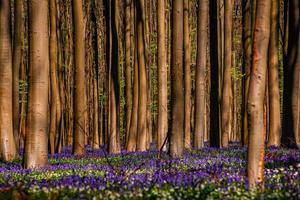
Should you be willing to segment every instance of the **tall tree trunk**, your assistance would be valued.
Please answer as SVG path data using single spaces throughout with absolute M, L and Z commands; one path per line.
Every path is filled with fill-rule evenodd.
M 224 26 L 224 62 L 224 66 L 222 90 L 221 121 L 222 136 L 221 145 L 223 147 L 228 147 L 229 137 L 230 128 L 231 124 L 231 115 L 230 117 L 231 109 L 231 102 L 230 98 L 231 94 L 231 79 L 232 57 L 232 18 L 233 0 L 225 0 Z
M 168 107 L 167 103 L 168 99 L 167 76 L 168 76 L 167 63 L 166 47 L 165 14 L 165 0 L 161 0 L 157 2 L 157 12 L 158 40 L 158 56 L 157 60 L 158 64 L 158 119 L 157 142 L 157 149 L 160 150 L 167 136 L 168 122 Z
M 184 26 L 183 30 L 184 38 L 184 134 L 185 148 L 190 149 L 191 147 L 191 95 L 191 80 L 190 59 L 190 52 L 189 23 L 189 0 L 184 0 L 184 16 L 183 22 Z
M 280 101 L 279 78 L 279 57 L 278 59 L 279 54 L 278 50 L 279 46 L 279 0 L 272 0 L 271 17 L 271 23 L 269 51 L 269 80 L 268 78 L 269 84 L 269 93 L 270 117 L 268 146 L 280 146 L 281 125 Z
M 30 68 L 29 73 L 29 93 L 28 104 L 27 127 L 25 143 L 24 166 L 26 168 L 31 168 L 44 167 L 48 161 L 48 132 L 47 134 L 48 126 L 48 103 L 49 69 L 49 43 L 48 22 L 49 0 L 30 0 L 29 3 L 29 65 Z
M 284 88 L 284 102 L 283 115 L 284 122 L 283 134 L 281 140 L 283 146 L 296 148 L 296 143 L 299 142 L 300 116 L 300 100 L 299 96 L 300 90 L 300 30 L 299 26 L 300 20 L 299 13 L 300 8 L 300 4 L 298 0 L 289 0 L 288 5 L 289 10 L 288 11 L 289 18 L 288 19 L 289 32 L 288 39 L 288 49 L 287 58 L 285 59 L 286 63 L 284 63 L 284 81 L 285 79 Z
M 61 115 L 61 110 L 59 93 L 58 78 L 57 71 L 58 59 L 57 55 L 58 53 L 57 46 L 58 42 L 57 37 L 57 31 L 56 29 L 57 25 L 56 23 L 57 19 L 56 14 L 57 16 L 57 9 L 56 0 L 50 0 L 50 70 L 51 90 L 50 119 L 50 129 L 49 133 L 50 145 L 50 152 L 51 154 L 55 153 L 55 144 L 57 139 L 56 136 L 58 131 Z
M 12 86 L 13 80 L 12 52 L 11 36 L 10 23 L 10 4 L 9 0 L 2 0 L 0 3 L 0 65 L 0 120 L 0 159 L 7 161 L 12 161 L 16 156 L 16 146 L 14 137 L 13 126 L 13 90 Z
M 129 141 L 128 140 L 129 131 L 131 114 L 132 104 L 132 93 L 131 70 L 131 65 L 132 67 L 131 60 L 131 37 L 130 39 L 131 31 L 131 1 L 134 1 L 132 0 L 126 0 L 125 7 L 125 88 L 126 108 L 126 136 L 127 140 L 125 141 Z
M 207 53 L 206 55 L 207 41 L 208 38 L 207 33 L 208 18 L 209 6 L 209 0 L 198 0 L 198 16 L 197 21 L 198 19 L 197 42 L 197 51 L 196 70 L 196 74 L 195 91 L 196 89 L 195 98 L 195 131 L 194 146 L 196 149 L 203 148 L 204 146 L 205 124 L 206 124 L 205 117 L 204 113 L 206 112 L 205 106 L 206 100 L 205 102 L 206 94 L 206 81 L 205 79 L 206 73 Z
M 24 44 L 23 40 L 25 39 L 24 34 L 25 29 L 24 24 L 23 16 L 24 10 L 23 0 L 15 0 L 14 3 L 14 34 L 13 55 L 13 84 L 13 128 L 14 136 L 17 148 L 19 148 L 21 143 L 23 143 L 24 139 L 20 134 L 19 127 L 20 118 L 19 116 L 20 112 L 19 105 L 20 105 L 19 98 L 19 73 L 23 60 L 23 48 Z
M 184 135 L 183 137 L 184 129 L 184 118 L 182 114 L 184 111 L 184 101 L 183 80 L 183 18 L 183 0 L 174 0 L 172 3 L 172 37 L 171 50 L 172 48 L 171 57 L 171 112 L 170 151 L 170 155 L 173 157 L 181 157 L 183 154 L 184 142 L 183 144 Z
M 144 17 L 144 0 L 139 0 L 136 5 L 137 29 L 137 50 L 139 76 L 139 90 L 138 113 L 138 126 L 137 131 L 138 129 L 137 140 L 137 150 L 140 151 L 145 151 L 147 148 L 147 75 L 146 71 L 145 52 L 145 47 L 144 28 L 145 24 Z
M 219 77 L 218 43 L 219 42 L 218 35 L 218 14 L 217 16 L 218 7 L 217 0 L 211 0 L 209 3 L 209 13 L 210 17 L 209 21 L 210 27 L 210 63 L 211 67 L 210 72 L 210 81 L 211 85 L 210 94 L 210 146 L 215 147 L 219 147 L 220 145 L 219 112 L 219 79 L 215 77 Z
M 85 82 L 85 49 L 84 28 L 83 9 L 83 5 L 82 0 L 73 0 L 73 9 L 74 31 L 74 39 L 75 43 L 74 47 L 75 55 L 75 88 L 74 111 L 74 132 L 73 153 L 76 155 L 83 155 L 85 152 L 84 146 L 85 144 L 85 114 L 87 110 L 85 99 L 86 99 Z
M 270 30 L 270 22 L 271 0 L 265 0 L 263 1 L 258 1 L 257 4 L 256 18 L 255 22 L 252 61 L 252 66 L 250 78 L 249 91 L 248 101 L 249 123 L 250 126 L 249 131 L 248 160 L 248 168 L 247 166 L 248 174 L 249 186 L 251 189 L 256 187 L 257 185 L 263 188 L 264 180 L 264 143 L 265 139 L 264 130 L 264 112 L 263 114 L 266 84 L 267 61 Z

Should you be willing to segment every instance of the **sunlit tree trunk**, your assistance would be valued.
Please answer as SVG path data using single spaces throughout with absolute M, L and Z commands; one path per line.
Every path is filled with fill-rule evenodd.
M 231 115 L 230 117 L 231 109 L 231 103 L 230 96 L 232 91 L 231 90 L 231 79 L 232 57 L 232 18 L 233 0 L 225 0 L 224 27 L 224 62 L 224 66 L 222 90 L 221 115 L 221 125 L 222 135 L 221 146 L 224 147 L 228 147 L 229 137 L 230 128 L 231 124 Z
M 271 0 L 265 0 L 263 1 L 258 1 L 257 6 L 256 17 L 254 29 L 254 35 L 252 61 L 252 67 L 250 77 L 249 92 L 248 101 L 249 123 L 249 134 L 248 157 L 248 164 L 247 168 L 248 174 L 249 186 L 251 189 L 258 186 L 263 188 L 264 180 L 264 143 L 265 139 L 264 130 L 264 115 L 263 111 L 264 107 L 265 91 L 266 87 L 267 65 L 268 51 L 270 31 L 270 22 Z
M 145 25 L 144 16 L 144 0 L 139 0 L 136 5 L 136 16 L 137 22 L 136 20 L 137 25 L 136 29 L 137 37 L 137 50 L 139 77 L 139 90 L 138 113 L 138 123 L 137 132 L 138 130 L 137 139 L 137 150 L 140 151 L 145 151 L 147 148 L 147 75 L 146 71 L 145 48 L 144 27 Z
M 29 65 L 29 93 L 28 102 L 27 125 L 25 144 L 24 163 L 24 168 L 33 168 L 42 167 L 46 165 L 48 161 L 48 109 L 49 63 L 49 39 L 48 22 L 49 0 L 29 0 L 28 8 L 29 10 Z
M 281 125 L 280 101 L 279 78 L 279 54 L 278 50 L 279 44 L 279 0 L 272 0 L 271 21 L 270 39 L 269 48 L 269 80 L 268 78 L 269 84 L 269 92 L 270 118 L 269 131 L 268 146 L 280 146 Z
M 13 55 L 13 109 L 13 129 L 16 145 L 19 149 L 21 143 L 23 143 L 24 139 L 21 135 L 19 129 L 19 125 L 20 119 L 19 115 L 20 111 L 19 104 L 20 106 L 19 97 L 19 74 L 20 68 L 22 64 L 23 58 L 23 46 L 25 37 L 24 36 L 24 22 L 23 17 L 24 9 L 23 0 L 15 0 L 14 3 L 14 34 Z
M 158 40 L 158 96 L 158 115 L 157 146 L 158 151 L 162 146 L 167 135 L 168 123 L 168 107 L 167 103 L 168 99 L 167 88 L 167 62 L 166 47 L 165 14 L 165 0 L 160 0 L 162 1 L 158 1 L 157 10 Z
M 197 51 L 196 76 L 195 91 L 196 89 L 195 98 L 195 129 L 194 146 L 196 149 L 203 148 L 204 144 L 205 126 L 206 122 L 204 113 L 206 112 L 205 106 L 206 100 L 205 101 L 206 95 L 206 83 L 205 77 L 206 73 L 207 53 L 206 55 L 207 41 L 208 37 L 207 36 L 208 14 L 209 10 L 209 0 L 198 0 L 198 16 L 197 21 L 198 19 L 197 42 Z
M 75 88 L 74 111 L 74 132 L 73 153 L 76 155 L 81 155 L 85 153 L 84 144 L 85 146 L 85 114 L 87 110 L 85 99 L 86 95 L 85 88 L 85 49 L 84 28 L 83 9 L 83 5 L 82 0 L 73 0 L 73 9 L 74 31 L 74 39 L 75 43 L 74 47 L 75 55 Z
M 300 116 L 300 100 L 299 96 L 300 92 L 300 30 L 299 26 L 300 20 L 299 13 L 300 8 L 300 4 L 298 0 L 289 0 L 288 5 L 289 10 L 288 11 L 288 38 L 287 57 L 284 64 L 284 88 L 283 119 L 283 134 L 281 140 L 283 146 L 288 147 L 296 147 L 296 143 L 299 142 Z
M 12 50 L 11 36 L 10 23 L 10 5 L 9 0 L 1 0 L 0 3 L 0 111 L 1 109 L 0 116 L 0 159 L 6 161 L 11 161 L 15 158 L 16 154 L 16 146 L 14 137 L 13 126 L 13 90 L 12 86 L 13 82 Z
M 172 3 L 172 32 L 171 55 L 171 114 L 170 147 L 170 155 L 173 157 L 180 157 L 183 155 L 184 141 L 183 143 L 184 135 L 184 115 L 183 117 L 184 109 L 184 101 L 183 80 L 183 0 L 174 0 Z

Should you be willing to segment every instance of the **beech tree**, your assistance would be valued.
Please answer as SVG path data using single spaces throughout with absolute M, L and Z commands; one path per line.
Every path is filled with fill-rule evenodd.
M 252 64 L 250 77 L 249 90 L 248 103 L 249 121 L 250 119 L 248 154 L 248 162 L 247 171 L 249 183 L 249 186 L 251 189 L 257 186 L 263 187 L 264 181 L 264 144 L 265 140 L 264 129 L 264 115 L 263 111 L 265 95 L 267 71 L 267 65 L 268 51 L 270 31 L 270 20 L 271 4 L 271 0 L 266 0 L 264 1 L 258 1 L 257 6 L 254 30 L 252 56 Z
M 48 100 L 49 78 L 49 37 L 48 24 L 49 2 L 48 0 L 29 0 L 28 3 L 29 25 L 29 50 L 30 48 L 29 57 L 29 88 L 27 122 L 27 129 L 25 139 L 24 166 L 26 168 L 32 168 L 43 167 L 47 164 L 48 160 Z
M 17 152 L 16 147 L 14 136 L 13 123 L 13 90 L 12 86 L 13 80 L 12 54 L 11 32 L 10 29 L 10 5 L 9 0 L 1 0 L 0 11 L 0 111 L 1 109 L 0 116 L 0 159 L 6 161 L 12 161 L 15 157 Z
M 181 114 L 184 113 L 184 101 L 183 80 L 183 27 L 183 0 L 174 0 L 172 3 L 172 36 L 171 50 L 172 48 L 171 57 L 171 116 L 170 139 L 170 155 L 173 157 L 181 157 L 183 153 L 184 143 L 183 144 L 184 135 L 183 137 L 184 129 L 184 116 Z

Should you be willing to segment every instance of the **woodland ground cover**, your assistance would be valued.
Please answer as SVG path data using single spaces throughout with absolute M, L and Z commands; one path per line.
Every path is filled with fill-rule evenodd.
M 83 158 L 71 155 L 71 148 L 66 148 L 62 154 L 49 155 L 49 165 L 45 168 L 33 170 L 29 169 L 23 169 L 21 159 L 11 163 L 0 163 L 0 199 L 9 199 L 13 198 L 26 199 L 148 199 L 264 199 L 300 199 L 300 174 L 297 165 L 300 161 L 300 152 L 296 150 L 272 148 L 267 149 L 265 159 L 265 192 L 247 191 L 246 164 L 246 149 L 237 146 L 225 149 L 206 148 L 200 151 L 194 151 L 186 152 L 183 159 L 171 159 L 164 153 L 158 159 L 158 152 L 154 151 L 130 153 L 124 152 L 117 155 L 108 155 L 102 150 L 92 151 L 91 147 L 87 147 L 87 153 Z

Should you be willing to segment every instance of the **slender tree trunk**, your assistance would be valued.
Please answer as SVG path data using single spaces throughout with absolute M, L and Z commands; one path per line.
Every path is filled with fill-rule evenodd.
M 221 104 L 222 111 L 221 115 L 222 135 L 221 146 L 224 147 L 228 147 L 229 137 L 230 128 L 231 124 L 231 115 L 230 117 L 231 109 L 231 104 L 230 95 L 232 91 L 231 90 L 231 79 L 232 57 L 232 18 L 233 0 L 225 0 L 225 4 L 224 31 L 224 66 L 222 90 L 222 106 Z
M 184 129 L 184 115 L 183 117 L 184 109 L 184 101 L 183 80 L 183 27 L 183 0 L 174 0 L 172 3 L 172 37 L 171 50 L 172 48 L 171 57 L 171 112 L 170 149 L 170 155 L 173 157 L 181 157 L 183 154 L 184 142 L 183 144 L 184 135 L 183 137 Z
M 283 117 L 284 121 L 283 134 L 281 140 L 283 146 L 289 147 L 296 148 L 296 143 L 299 142 L 300 118 L 300 97 L 299 99 L 300 90 L 300 30 L 299 26 L 300 20 L 299 12 L 300 8 L 300 4 L 298 0 L 290 0 L 288 3 L 288 16 L 289 14 L 288 23 L 288 47 L 287 57 L 284 64 L 284 78 L 285 82 L 284 85 L 284 108 Z
M 131 27 L 131 1 L 134 1 L 132 0 L 126 0 L 125 7 L 125 88 L 126 108 L 126 136 L 127 140 L 125 141 L 128 141 L 129 130 L 132 106 L 132 97 L 131 74 L 131 47 Z
M 20 113 L 19 104 L 20 106 L 19 99 L 19 73 L 23 60 L 23 46 L 25 37 L 24 36 L 24 22 L 23 17 L 24 9 L 23 0 L 15 0 L 14 3 L 14 34 L 13 55 L 13 89 L 13 128 L 14 136 L 17 148 L 19 148 L 21 143 L 23 143 L 24 138 L 20 135 L 19 126 L 20 119 L 19 115 Z
M 13 80 L 12 52 L 11 36 L 10 25 L 10 5 L 9 0 L 1 0 L 0 3 L 0 111 L 1 109 L 0 116 L 0 159 L 6 161 L 12 161 L 16 156 L 16 146 L 14 137 L 13 126 L 13 86 L 12 88 Z
M 196 78 L 195 88 L 196 92 L 195 97 L 195 131 L 194 146 L 196 149 L 203 148 L 204 144 L 205 126 L 206 122 L 204 113 L 206 112 L 205 106 L 206 100 L 205 102 L 206 94 L 206 81 L 205 79 L 206 73 L 207 53 L 206 55 L 207 41 L 208 38 L 207 33 L 208 18 L 209 6 L 209 0 L 198 0 L 198 18 L 197 43 Z
M 73 7 L 74 29 L 74 39 L 75 43 L 74 47 L 75 55 L 75 88 L 74 111 L 74 132 L 73 153 L 76 155 L 83 155 L 85 152 L 84 146 L 85 144 L 85 114 L 87 110 L 85 99 L 86 99 L 85 84 L 85 49 L 84 28 L 83 9 L 83 5 L 82 0 L 73 0 Z
M 29 65 L 30 68 L 29 73 L 29 93 L 28 104 L 27 127 L 25 143 L 24 164 L 24 168 L 31 168 L 44 167 L 48 161 L 48 93 L 49 79 L 49 43 L 48 22 L 49 0 L 30 0 L 29 3 Z
M 184 44 L 184 134 L 185 148 L 190 149 L 191 147 L 191 95 L 191 80 L 190 59 L 190 52 L 189 23 L 189 0 L 184 0 L 184 16 L 183 22 L 184 26 L 183 30 Z
M 144 30 L 145 22 L 143 16 L 145 16 L 144 13 L 144 0 L 139 0 L 136 5 L 137 29 L 137 52 L 139 71 L 139 90 L 138 113 L 138 126 L 137 131 L 138 129 L 137 140 L 137 150 L 140 151 L 145 151 L 147 148 L 147 79 L 145 53 L 145 45 Z
M 165 0 L 160 0 L 159 2 L 158 0 L 157 10 L 158 40 L 158 96 L 158 119 L 157 142 L 157 149 L 160 150 L 167 136 L 168 124 L 168 107 L 167 102 L 168 104 L 167 78 L 168 74 L 167 67 L 166 42 L 165 23 Z
M 263 188 L 264 180 L 264 143 L 265 139 L 264 130 L 264 118 L 263 114 L 266 84 L 267 70 L 267 61 L 269 41 L 270 29 L 270 22 L 271 0 L 266 0 L 262 1 L 258 1 L 257 6 L 254 36 L 252 60 L 252 66 L 250 78 L 249 91 L 248 101 L 249 123 L 250 126 L 249 131 L 248 160 L 248 174 L 249 186 L 251 189 L 256 187 L 257 185 Z
M 57 43 L 58 45 L 57 35 L 57 31 L 56 29 L 57 25 L 56 23 L 57 19 L 56 15 L 57 13 L 57 9 L 56 0 L 50 0 L 50 66 L 51 94 L 51 101 L 50 108 L 51 106 L 50 117 L 50 136 L 49 134 L 50 142 L 50 152 L 51 154 L 55 153 L 55 140 L 60 139 L 56 137 L 58 131 L 61 115 L 61 110 L 59 93 L 58 78 L 57 71 L 58 59 L 57 54 L 58 56 Z
M 281 125 L 280 101 L 279 78 L 279 57 L 278 59 L 279 54 L 278 50 L 279 46 L 279 0 L 272 0 L 271 20 L 271 24 L 269 50 L 269 80 L 268 78 L 269 84 L 269 91 L 270 117 L 268 146 L 280 146 Z

